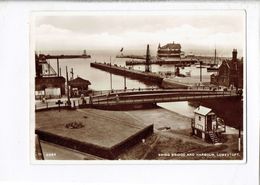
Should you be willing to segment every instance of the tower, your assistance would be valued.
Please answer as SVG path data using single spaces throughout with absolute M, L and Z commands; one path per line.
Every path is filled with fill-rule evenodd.
M 232 59 L 234 62 L 237 58 L 237 49 L 233 49 L 232 55 Z
M 237 56 L 237 49 L 233 49 L 232 54 L 232 61 L 234 65 L 236 71 L 238 69 L 238 65 Z

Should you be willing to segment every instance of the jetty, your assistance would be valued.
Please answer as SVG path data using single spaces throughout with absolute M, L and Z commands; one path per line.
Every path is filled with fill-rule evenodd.
M 113 74 L 127 77 L 150 83 L 151 82 L 158 84 L 156 85 L 161 85 L 163 78 L 161 75 L 154 73 L 150 72 L 146 72 L 130 69 L 129 69 L 125 67 L 121 67 L 116 65 L 112 65 L 109 63 L 98 63 L 94 62 L 96 63 L 90 63 L 90 66 L 101 70 L 109 72 Z
M 151 59 L 150 64 L 161 65 L 166 64 L 170 64 L 182 66 L 187 66 L 193 64 L 194 64 L 199 61 L 192 59 L 177 59 L 173 60 L 175 59 L 168 60 L 158 59 L 156 60 L 152 60 Z M 138 65 L 145 65 L 146 63 L 146 61 L 136 60 L 127 60 L 126 63 L 127 66 Z
M 91 58 L 91 56 L 86 54 L 78 55 L 50 55 L 40 54 L 39 57 L 40 60 L 53 59 L 67 59 L 82 58 Z
M 116 55 L 116 58 L 126 58 L 139 59 L 146 59 L 146 56 L 144 55 L 125 55 L 121 54 L 123 55 Z

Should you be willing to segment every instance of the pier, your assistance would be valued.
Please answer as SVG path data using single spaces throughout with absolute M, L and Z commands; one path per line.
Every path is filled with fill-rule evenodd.
M 117 55 L 116 58 L 126 58 L 139 59 L 146 59 L 146 56 L 145 55 L 141 56 L 143 55 Z
M 58 59 L 56 60 L 61 59 L 67 59 L 82 58 L 91 58 L 91 56 L 86 54 L 78 55 L 48 55 L 40 54 L 39 57 L 40 60 L 53 59 Z
M 128 69 L 124 67 L 120 67 L 120 66 L 103 63 L 91 63 L 90 65 L 95 68 L 109 72 L 113 74 L 118 75 L 125 76 L 130 78 L 135 79 L 149 83 L 151 82 L 153 83 L 155 83 L 160 86 L 164 78 L 159 75 L 151 72 L 144 72 L 136 70 L 130 69 Z
M 150 64 L 159 65 L 168 64 L 172 64 L 180 66 L 187 66 L 193 64 L 194 64 L 199 61 L 198 60 L 192 59 L 174 59 L 168 60 L 159 59 L 155 60 L 151 60 L 150 63 Z M 126 63 L 127 66 L 138 65 L 145 65 L 146 63 L 145 61 L 131 60 L 127 60 Z

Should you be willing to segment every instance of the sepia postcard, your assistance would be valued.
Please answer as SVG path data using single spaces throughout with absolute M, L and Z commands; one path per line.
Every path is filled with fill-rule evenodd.
M 32 157 L 34 161 L 51 160 L 57 161 L 62 160 L 76 161 L 81 160 L 101 161 L 106 160 L 149 161 L 153 162 L 165 160 L 170 161 L 218 161 L 244 162 L 246 158 L 246 28 L 246 12 L 242 10 L 176 10 L 174 11 L 135 11 L 123 12 L 117 11 L 65 12 L 35 12 L 31 15 L 30 28 L 31 80 L 31 123 Z

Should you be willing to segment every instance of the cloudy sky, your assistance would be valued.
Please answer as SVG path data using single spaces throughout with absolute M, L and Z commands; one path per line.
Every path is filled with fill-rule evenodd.
M 124 51 L 137 50 L 143 51 L 148 43 L 151 45 L 152 52 L 156 51 L 158 44 L 163 45 L 174 41 L 182 45 L 182 50 L 187 53 L 192 52 L 199 54 L 213 53 L 215 45 L 219 54 L 225 56 L 230 55 L 233 48 L 237 48 L 239 53 L 243 52 L 245 36 L 245 13 L 241 11 L 177 11 L 162 14 L 154 13 L 136 14 L 132 13 L 130 14 L 122 13 L 101 15 L 103 14 L 80 15 L 57 15 L 53 16 L 39 15 L 35 17 L 35 30 L 36 50 L 84 50 L 104 50 L 119 51 L 121 47 L 124 47 Z

